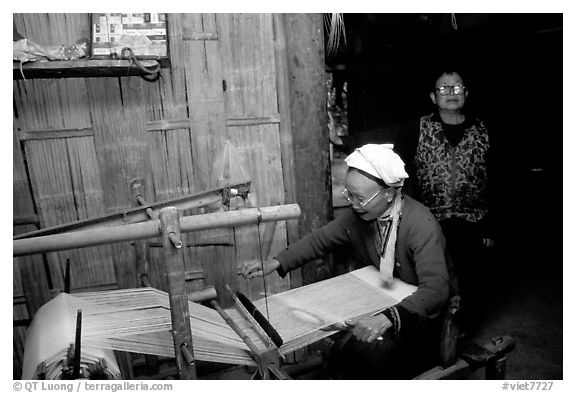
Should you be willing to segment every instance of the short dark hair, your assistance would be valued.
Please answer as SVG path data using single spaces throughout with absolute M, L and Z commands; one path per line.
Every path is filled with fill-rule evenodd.
M 465 67 L 455 64 L 448 65 L 439 65 L 430 70 L 429 76 L 429 80 L 428 84 L 431 88 L 431 91 L 434 91 L 436 88 L 436 83 L 439 78 L 443 75 L 458 74 L 462 79 L 468 88 L 468 83 L 466 77 L 466 71 L 461 70 Z

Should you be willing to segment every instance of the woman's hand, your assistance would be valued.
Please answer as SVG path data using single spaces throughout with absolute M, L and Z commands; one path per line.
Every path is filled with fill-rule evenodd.
M 241 273 L 244 278 L 249 278 L 260 277 L 265 276 L 277 270 L 280 265 L 280 263 L 275 259 L 267 261 L 263 261 L 255 260 L 247 262 L 244 262 L 241 268 Z
M 346 325 L 352 329 L 352 333 L 358 340 L 370 343 L 372 343 L 384 334 L 392 325 L 391 321 L 383 314 L 379 314 L 361 319 L 355 322 L 352 320 L 346 320 Z

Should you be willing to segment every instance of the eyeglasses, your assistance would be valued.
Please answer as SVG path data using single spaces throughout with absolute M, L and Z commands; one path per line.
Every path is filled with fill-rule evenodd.
M 349 202 L 353 205 L 355 204 L 354 200 L 356 199 L 357 203 L 360 208 L 364 208 L 371 202 L 383 191 L 389 189 L 383 187 L 377 192 L 368 199 L 365 201 L 358 201 L 357 197 L 350 194 L 348 190 L 346 188 L 342 191 L 341 195 Z
M 440 95 L 445 96 L 451 94 L 457 95 L 461 95 L 464 94 L 465 88 L 466 90 L 465 86 L 457 84 L 458 85 L 450 86 L 446 85 L 440 86 L 439 87 L 435 89 Z

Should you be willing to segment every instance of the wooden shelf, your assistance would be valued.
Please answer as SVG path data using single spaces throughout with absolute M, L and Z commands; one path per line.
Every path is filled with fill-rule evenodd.
M 22 65 L 19 62 L 13 61 L 13 79 L 54 78 L 95 77 L 128 76 L 135 76 L 150 75 L 128 60 L 91 60 L 51 61 L 40 61 L 27 63 Z M 142 66 L 152 69 L 160 62 L 155 60 L 140 60 Z M 169 65 L 168 61 L 160 61 L 161 66 L 165 67 Z

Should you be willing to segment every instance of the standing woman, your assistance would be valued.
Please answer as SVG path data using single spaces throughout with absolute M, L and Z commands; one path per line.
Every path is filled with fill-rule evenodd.
M 484 122 L 477 117 L 465 115 L 462 111 L 468 95 L 468 91 L 459 72 L 452 71 L 443 73 L 436 79 L 434 91 L 430 93 L 430 98 L 437 108 L 437 112 L 420 118 L 418 141 L 414 158 L 414 165 L 421 200 L 432 212 L 439 221 L 447 240 L 447 246 L 454 263 L 455 273 L 459 280 L 463 305 L 464 329 L 473 330 L 472 316 L 479 311 L 486 288 L 481 277 L 487 275 L 484 249 L 491 248 L 493 244 L 492 228 L 489 222 L 488 179 L 488 164 L 489 141 L 488 132 Z

